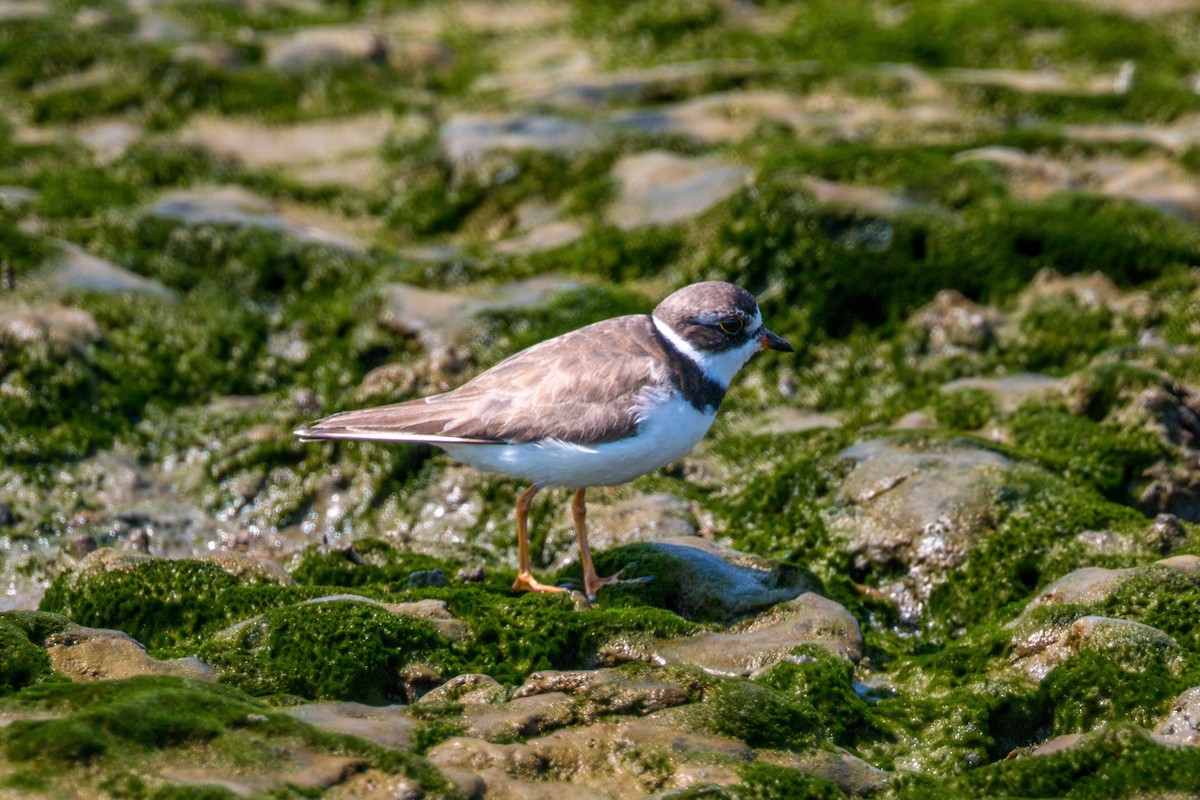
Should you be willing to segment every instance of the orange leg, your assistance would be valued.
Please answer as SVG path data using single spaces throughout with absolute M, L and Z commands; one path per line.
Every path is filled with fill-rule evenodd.
M 537 581 L 532 575 L 528 541 L 528 516 L 534 495 L 541 489 L 540 485 L 534 484 L 527 488 L 518 496 L 516 504 L 516 516 L 518 539 L 518 572 L 512 591 L 565 592 L 562 588 L 543 584 Z
M 594 601 L 598 590 L 603 586 L 626 582 L 640 583 L 646 579 L 635 579 L 631 581 L 622 581 L 620 577 L 622 570 L 611 576 L 606 578 L 599 577 L 595 569 L 587 536 L 585 496 L 585 489 L 580 488 L 575 492 L 572 502 L 572 509 L 582 564 L 585 595 L 589 601 Z

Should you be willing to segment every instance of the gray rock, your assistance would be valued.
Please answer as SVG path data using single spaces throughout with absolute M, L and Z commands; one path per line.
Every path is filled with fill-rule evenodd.
M 351 776 L 340 782 L 321 796 L 327 800 L 423 800 L 428 794 L 418 781 L 400 774 L 393 774 L 377 769 L 366 769 Z
M 1179 662 L 1181 650 L 1175 640 L 1158 629 L 1134 621 L 1097 616 L 1084 616 L 1065 626 L 1053 624 L 1042 627 L 1025 627 L 1013 640 L 1012 665 L 1034 681 L 1041 681 L 1055 667 L 1084 650 L 1109 651 L 1119 648 L 1144 654 L 1148 657 L 1156 654 L 1172 662 Z
M 181 43 L 172 50 L 172 60 L 181 63 L 195 63 L 214 68 L 233 69 L 242 65 L 242 59 L 235 49 L 222 42 Z
M 307 28 L 287 36 L 267 41 L 265 61 L 271 68 L 288 73 L 299 73 L 316 69 L 383 60 L 387 54 L 386 43 L 380 35 L 367 28 L 355 26 L 341 27 Z
M 388 284 L 382 288 L 383 305 L 379 319 L 380 324 L 392 331 L 419 337 L 429 349 L 448 344 L 467 344 L 470 337 L 470 317 L 484 311 L 516 309 L 539 306 L 556 293 L 580 287 L 579 282 L 550 276 L 540 276 L 487 288 L 483 293 L 458 293 L 429 290 L 407 284 Z
M 372 706 L 351 702 L 324 702 L 300 705 L 284 709 L 288 715 L 322 729 L 351 735 L 366 739 L 387 748 L 405 750 L 411 748 L 413 732 L 418 723 L 411 718 L 407 706 Z
M 322 229 L 276 213 L 267 201 L 239 186 L 226 186 L 204 189 L 191 189 L 169 192 L 147 210 L 150 215 L 191 225 L 203 225 L 259 228 L 295 239 L 301 242 L 324 246 L 351 253 L 359 253 L 364 249 L 361 243 L 346 235 Z
M 609 138 L 602 127 L 594 123 L 547 115 L 525 114 L 455 113 L 442 127 L 439 134 L 441 147 L 447 159 L 458 168 L 471 168 L 486 154 L 495 151 L 511 151 L 529 150 L 566 153 L 576 153 L 598 148 Z
M 1096 567 L 1082 568 L 1071 572 L 1051 584 L 1027 604 L 1026 611 L 1041 607 L 1063 605 L 1086 605 L 1101 602 L 1110 597 L 1130 580 L 1139 575 L 1160 573 L 1169 569 L 1172 573 L 1179 573 L 1200 584 L 1200 574 L 1196 572 L 1195 564 L 1200 562 L 1195 556 L 1180 556 L 1174 558 L 1164 559 L 1148 566 L 1120 569 L 1108 569 Z
M 175 293 L 160 283 L 146 278 L 91 254 L 71 244 L 64 243 L 61 255 L 49 265 L 48 276 L 51 283 L 63 289 L 79 289 L 107 293 L 142 293 L 168 300 L 175 300 Z
M 1164 743 L 1194 746 L 1200 746 L 1200 687 L 1195 687 L 1185 691 L 1173 701 L 1171 710 L 1167 717 L 1155 727 L 1153 733 L 1156 739 Z
M 15 22 L 22 22 L 40 19 L 49 15 L 52 6 L 48 3 L 37 0 L 5 0 L 0 6 L 0 24 Z
M 911 208 L 913 204 L 911 200 L 899 193 L 880 187 L 852 185 L 830 181 L 814 177 L 805 177 L 802 181 L 802 185 L 813 197 L 819 203 L 853 208 L 874 216 L 887 217 L 895 216 Z
M 498 253 L 505 255 L 526 255 L 561 248 L 573 243 L 582 237 L 586 231 L 580 223 L 567 220 L 558 220 L 539 225 L 520 235 L 497 243 L 493 248 Z
M 970 389 L 984 391 L 995 399 L 997 409 L 1003 413 L 1012 413 L 1028 400 L 1052 398 L 1065 392 L 1067 384 L 1065 380 L 1032 373 L 1022 373 L 994 378 L 964 378 L 951 381 L 939 388 L 943 395 Z
M 0 208 L 8 210 L 16 210 L 34 204 L 40 197 L 40 192 L 27 187 L 19 186 L 0 185 Z
M 30 344 L 45 342 L 61 346 L 79 346 L 99 338 L 100 330 L 94 317 L 86 311 L 55 304 L 35 305 L 0 310 L 0 337 L 17 344 Z
M 664 151 L 650 151 L 622 157 L 613 168 L 613 175 L 621 184 L 619 195 L 608 210 L 607 217 L 615 225 L 626 230 L 649 225 L 665 225 L 690 219 L 701 214 L 745 187 L 750 171 L 746 168 L 713 158 L 691 158 L 678 156 Z
M 955 290 L 943 290 L 936 295 L 933 301 L 915 312 L 909 321 L 909 326 L 925 335 L 925 347 L 934 355 L 947 356 L 983 349 L 994 342 L 999 328 L 1003 322 L 1003 317 L 999 312 L 971 301 Z
M 577 701 L 562 692 L 551 692 L 544 694 L 524 696 L 504 703 L 494 704 L 469 704 L 464 707 L 463 720 L 469 735 L 488 740 L 509 740 L 539 735 L 551 730 L 573 724 L 581 719 Z
M 75 131 L 74 137 L 88 149 L 99 163 L 108 164 L 120 157 L 135 143 L 144 136 L 144 129 L 138 124 L 124 120 L 108 120 L 90 124 Z
M 144 646 L 123 632 L 113 630 L 89 628 L 72 625 L 67 630 L 52 634 L 44 644 L 54 670 L 77 681 L 116 680 L 145 675 L 163 675 L 203 681 L 215 681 L 217 676 L 208 665 L 196 658 L 187 657 L 160 661 L 149 656 Z
M 154 14 L 144 14 L 139 17 L 138 26 L 133 37 L 136 42 L 144 44 L 167 44 L 182 41 L 191 37 L 192 33 L 189 29 L 178 23 Z
M 697 666 L 711 673 L 726 676 L 756 676 L 787 657 L 794 648 L 803 644 L 817 644 L 848 660 L 858 661 L 862 654 L 862 636 L 857 620 L 840 604 L 809 591 L 794 600 L 779 605 L 760 617 L 722 632 L 708 633 L 677 639 L 620 642 L 611 644 L 602 649 L 600 657 L 615 661 L 641 660 L 657 664 L 687 664 Z
M 990 531 L 992 510 L 1001 479 L 1013 464 L 1004 456 L 961 441 L 921 449 L 884 438 L 856 444 L 839 455 L 853 464 L 838 494 L 840 505 L 829 514 L 828 528 L 854 557 L 857 571 L 893 573 L 898 564 L 906 571 L 902 576 L 878 588 L 896 602 L 903 618 L 912 624 L 919 620 L 928 595 L 967 559 L 976 538 Z
M 208 116 L 202 116 L 192 119 L 180 134 L 185 142 L 197 144 L 218 157 L 232 159 L 252 168 L 277 167 L 295 168 L 299 165 L 336 163 L 350 156 L 367 153 L 376 156 L 395 132 L 405 139 L 419 136 L 427 124 L 417 115 L 397 120 L 391 113 L 383 112 L 285 125 L 267 125 L 254 121 Z M 381 165 L 377 157 L 373 161 L 377 175 Z
M 1049 195 L 1078 188 L 1080 181 L 1069 166 L 1049 158 L 1031 155 L 1016 148 L 1000 146 L 990 146 L 961 152 L 955 156 L 955 161 L 982 161 L 995 164 L 1005 170 L 1011 187 L 1021 198 L 1040 199 Z
M 1143 291 L 1122 292 L 1106 275 L 1100 272 L 1063 276 L 1051 268 L 1041 269 L 1028 286 L 1019 293 L 1017 300 L 1019 312 L 1041 304 L 1046 301 L 1070 298 L 1082 307 L 1092 309 L 1105 309 L 1117 315 L 1125 316 L 1136 322 L 1143 322 L 1152 318 L 1156 312 L 1150 293 Z
M 225 550 L 202 554 L 198 560 L 215 564 L 228 573 L 244 581 L 255 583 L 266 583 L 283 586 L 297 586 L 296 581 L 276 562 L 265 559 L 252 557 L 236 551 Z
M 654 679 L 650 676 L 639 678 L 629 678 L 617 670 L 548 671 L 535 673 L 513 692 L 513 699 L 551 693 L 561 693 L 578 698 L 581 702 L 578 709 L 581 717 L 590 721 L 603 714 L 642 715 L 685 704 L 694 699 L 686 686 L 680 684 Z
M 817 582 L 808 574 L 791 566 L 737 551 L 697 536 L 684 536 L 653 542 L 651 546 L 671 563 L 663 568 L 671 573 L 671 578 L 679 584 L 679 595 L 671 598 L 672 606 L 686 616 L 695 618 L 733 620 L 797 597 L 816 588 Z
M 693 95 L 715 79 L 744 79 L 762 71 L 761 63 L 751 60 L 718 59 L 654 65 L 641 69 L 632 69 L 611 73 L 570 73 L 544 76 L 540 81 L 527 75 L 504 76 L 508 79 L 485 81 L 481 88 L 504 88 L 525 99 L 562 108 L 581 110 L 597 110 L 617 104 L 634 104 L 669 95 Z
M 493 703 L 502 702 L 508 699 L 509 692 L 492 677 L 482 674 L 469 673 L 456 676 L 422 696 L 418 703 Z

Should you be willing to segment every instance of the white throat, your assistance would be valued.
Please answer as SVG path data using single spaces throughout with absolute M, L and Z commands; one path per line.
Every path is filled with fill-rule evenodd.
M 660 333 L 683 355 L 698 365 L 707 377 L 727 389 L 733 377 L 761 347 L 757 339 L 750 339 L 740 347 L 716 353 L 704 352 L 696 348 L 680 336 L 666 323 L 656 317 L 652 316 L 653 323 Z M 746 324 L 752 330 L 756 330 L 762 325 L 761 312 L 756 312 L 755 317 Z

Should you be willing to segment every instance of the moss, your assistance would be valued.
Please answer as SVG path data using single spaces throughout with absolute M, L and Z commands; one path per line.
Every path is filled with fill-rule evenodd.
M 380 584 L 402 587 L 414 571 L 440 569 L 451 574 L 456 567 L 451 561 L 413 553 L 402 553 L 382 540 L 370 538 L 355 539 L 350 549 L 324 551 L 314 546 L 305 551 L 298 564 L 291 572 L 292 577 L 301 585 L 352 587 Z
M 50 661 L 44 649 L 37 643 L 33 642 L 25 632 L 15 625 L 10 624 L 0 615 L 0 695 L 11 693 L 48 676 L 51 671 Z
M 762 762 L 753 762 L 738 769 L 741 784 L 733 788 L 733 795 L 740 800 L 843 800 L 847 796 L 827 779 L 810 773 Z
M 1010 797 L 1053 797 L 1071 800 L 1090 798 L 1129 798 L 1178 794 L 1186 796 L 1200 792 L 1200 753 L 1193 748 L 1166 747 L 1151 742 L 1142 730 L 1117 728 L 1090 736 L 1079 745 L 1060 752 L 1035 758 L 1021 757 L 1002 761 L 965 774 L 932 791 L 924 786 L 898 792 L 896 797 L 906 800 L 922 797 L 968 797 L 975 798 Z
M 149 800 L 234 800 L 242 796 L 226 787 L 214 785 L 169 785 L 157 788 L 149 796 Z
M 1035 461 L 1069 481 L 1090 485 L 1100 492 L 1115 499 L 1124 499 L 1131 496 L 1135 481 L 1149 465 L 1164 455 L 1163 448 L 1149 432 L 1101 424 L 1056 408 L 1028 403 L 1010 417 L 1007 424 L 1016 452 Z
M 935 415 L 938 422 L 944 427 L 951 430 L 972 431 L 983 427 L 997 412 L 996 401 L 990 393 L 977 389 L 966 389 L 947 393 L 940 393 L 935 404 Z
M 42 610 L 61 613 L 82 625 L 122 630 L 152 649 L 184 643 L 202 634 L 209 634 L 238 621 L 283 604 L 315 595 L 315 590 L 284 587 L 235 577 L 212 563 L 187 560 L 154 559 L 126 569 L 110 571 L 80 579 L 68 574 L 59 577 L 47 591 L 40 606 Z
M 1162 631 L 1170 636 L 1183 648 L 1200 655 L 1200 620 L 1194 612 L 1200 605 L 1200 584 L 1176 570 L 1167 568 L 1152 568 L 1140 571 L 1107 598 L 1081 610 L 1085 613 L 1137 621 Z
M 1131 723 L 1150 728 L 1166 714 L 1173 699 L 1187 687 L 1178 680 L 1167 658 L 1144 647 L 1128 646 L 1107 647 L 1102 651 L 1086 649 L 1054 668 L 1040 683 L 1037 704 L 1048 711 L 1054 734 L 1086 732 L 1110 723 Z
M 5 755 L 14 762 L 67 763 L 89 760 L 118 748 L 145 748 L 156 749 L 212 740 L 225 730 L 252 724 L 251 716 L 263 716 L 264 709 L 234 690 L 206 684 L 169 678 L 135 678 L 130 680 L 87 684 L 46 684 L 30 687 L 6 699 L 3 705 L 13 709 L 66 711 L 65 715 L 47 720 L 16 720 L 4 730 Z
M 730 680 L 720 685 L 706 697 L 701 714 L 704 721 L 713 732 L 743 741 L 753 747 L 765 747 L 785 749 L 800 749 L 816 744 L 821 715 L 805 697 L 779 691 L 755 682 L 740 680 Z
M 425 722 L 416 727 L 413 733 L 413 751 L 420 755 L 425 755 L 430 749 L 451 738 L 462 735 L 466 732 L 466 727 L 463 723 L 449 719 L 436 719 Z
M 204 643 L 199 654 L 222 673 L 222 679 L 255 694 L 286 694 L 320 700 L 348 700 L 378 705 L 400 701 L 407 696 L 401 671 L 408 663 L 430 659 L 449 645 L 427 621 L 395 615 L 380 607 L 355 600 L 304 604 L 274 609 Z
M 1052 581 L 1076 568 L 1083 557 L 1082 546 L 1075 541 L 1076 534 L 1088 530 L 1133 531 L 1146 525 L 1142 515 L 1128 507 L 1105 501 L 1095 490 L 1045 473 L 1016 471 L 1001 490 L 994 531 L 976 542 L 965 564 L 932 592 L 925 611 L 932 630 L 943 635 L 992 620 Z
M 802 645 L 792 651 L 788 658 L 754 680 L 758 683 L 795 698 L 801 698 L 813 706 L 815 724 L 822 737 L 843 746 L 852 746 L 857 739 L 872 733 L 871 716 L 867 702 L 855 691 L 853 684 L 854 669 L 850 663 L 817 645 Z

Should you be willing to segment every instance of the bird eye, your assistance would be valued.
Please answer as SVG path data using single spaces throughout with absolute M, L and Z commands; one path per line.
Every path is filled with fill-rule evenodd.
M 723 332 L 731 335 L 739 333 L 744 328 L 744 323 L 742 319 L 737 317 L 727 317 L 719 321 L 718 325 Z

